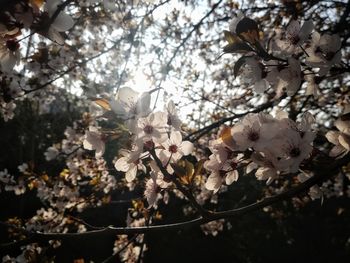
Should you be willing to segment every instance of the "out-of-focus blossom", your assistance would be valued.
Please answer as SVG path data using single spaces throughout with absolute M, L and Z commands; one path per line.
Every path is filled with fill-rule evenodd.
M 252 87 L 254 91 L 258 93 L 262 93 L 266 90 L 268 89 L 269 85 L 268 81 L 264 78 L 264 73 L 262 64 L 254 57 L 250 57 L 245 60 L 245 64 L 244 65 L 240 70 L 240 76 L 243 83 L 247 84 Z
M 11 119 L 13 119 L 14 115 L 14 111 L 16 107 L 16 104 L 12 101 L 8 103 L 6 103 L 4 102 L 0 104 L 1 105 L 0 110 L 1 108 L 0 112 L 2 113 L 4 121 L 6 122 Z
M 52 40 L 56 42 L 61 45 L 63 45 L 65 41 L 63 37 L 61 36 L 60 32 L 64 32 L 68 30 L 73 27 L 74 23 L 74 21 L 71 16 L 65 13 L 63 12 L 65 11 L 60 10 L 59 14 L 57 15 L 55 19 L 50 26 L 47 33 L 48 37 Z M 44 8 L 50 17 L 49 22 L 52 16 L 53 17 L 62 1 L 58 0 L 47 0 Z
M 111 108 L 117 115 L 126 120 L 132 119 L 136 117 L 146 117 L 150 112 L 150 101 L 151 97 L 149 92 L 139 93 L 128 87 L 123 87 L 119 89 L 115 99 L 111 100 L 110 103 Z
M 236 28 L 238 23 L 244 18 L 244 14 L 240 11 L 238 11 L 238 12 L 234 14 L 234 16 L 231 20 L 229 25 L 229 29 L 232 34 L 236 34 Z
M 84 148 L 88 150 L 95 150 L 95 154 L 96 158 L 102 157 L 105 151 L 105 144 L 101 137 L 101 134 L 96 127 L 90 126 L 89 129 L 89 131 L 86 131 L 85 137 L 83 143 Z
M 27 163 L 24 163 L 18 166 L 18 170 L 22 173 L 25 173 L 28 169 L 29 167 Z
M 300 62 L 292 57 L 288 59 L 288 66 L 282 67 L 282 70 L 278 67 L 274 68 L 273 70 L 268 73 L 267 79 L 276 91 L 278 98 L 282 95 L 283 91 L 286 91 L 288 96 L 294 95 L 299 88 L 301 84 L 301 71 Z
M 58 156 L 59 152 L 57 148 L 53 146 L 50 146 L 46 151 L 44 154 L 45 155 L 45 159 L 48 161 L 52 160 L 56 158 Z
M 16 39 L 6 39 L 0 36 L 0 66 L 1 71 L 6 72 L 8 73 L 12 71 L 15 65 L 19 63 L 20 59 L 20 49 L 19 51 L 20 45 Z
M 309 20 L 304 22 L 302 26 L 301 27 L 299 22 L 293 19 L 287 27 L 285 34 L 285 38 L 279 39 L 276 42 L 277 46 L 281 49 L 282 52 L 287 54 L 291 54 L 307 40 L 312 31 L 314 27 L 312 21 Z
M 167 124 L 172 127 L 172 128 L 176 130 L 180 130 L 182 122 L 181 121 L 178 116 L 176 108 L 174 102 L 171 100 L 170 100 L 167 105 L 166 109 L 168 118 L 168 120 Z
M 312 36 L 312 40 L 311 45 L 306 51 L 308 55 L 306 58 L 306 64 L 319 69 L 319 75 L 322 76 L 328 73 L 329 69 L 334 65 L 341 63 L 341 41 L 339 35 L 335 34 L 332 35 L 328 34 L 321 35 L 315 31 Z

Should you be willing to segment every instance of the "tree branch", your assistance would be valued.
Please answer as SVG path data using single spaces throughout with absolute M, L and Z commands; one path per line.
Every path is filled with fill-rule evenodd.
M 327 164 L 321 165 L 318 166 L 318 172 L 312 177 L 303 183 L 284 192 L 264 199 L 263 200 L 250 205 L 235 209 L 220 212 L 216 212 L 211 214 L 205 218 L 201 216 L 192 220 L 177 223 L 161 225 L 157 225 L 138 227 L 116 227 L 110 226 L 103 229 L 90 231 L 79 233 L 57 233 L 27 232 L 31 236 L 24 240 L 0 245 L 0 250 L 5 250 L 18 245 L 25 245 L 30 243 L 47 241 L 52 240 L 63 240 L 82 239 L 90 237 L 95 238 L 101 236 L 114 236 L 120 234 L 135 234 L 181 229 L 196 226 L 220 219 L 241 216 L 251 212 L 253 212 L 265 207 L 290 198 L 302 193 L 314 185 L 334 176 L 339 170 L 343 166 L 350 162 L 350 156 L 349 154 L 342 158 L 334 161 L 331 165 Z
M 181 42 L 176 48 L 172 56 L 168 61 L 165 68 L 168 70 L 172 62 L 175 58 L 181 47 L 183 47 L 187 41 L 196 30 L 197 30 L 207 17 L 209 17 L 219 5 L 223 0 L 221 0 L 214 4 L 211 9 L 206 15 L 201 18 L 199 22 L 194 25 L 192 29 Z
M 273 100 L 266 103 L 254 109 L 255 110 L 248 111 L 244 113 L 239 114 L 235 114 L 229 117 L 223 118 L 218 121 L 213 123 L 187 135 L 184 139 L 185 140 L 189 140 L 193 142 L 196 141 L 210 131 L 218 127 L 226 122 L 232 121 L 236 119 L 240 118 L 250 113 L 257 113 L 264 110 L 269 108 L 280 102 L 280 101 L 286 97 L 286 95 L 282 95 L 278 100 Z M 197 134 L 198 134 L 196 137 L 192 137 Z
M 196 210 L 200 213 L 203 218 L 206 218 L 210 216 L 211 212 L 208 211 L 201 207 L 194 197 L 191 192 L 186 189 L 174 176 L 168 173 L 168 172 L 156 154 L 154 149 L 151 149 L 149 152 L 154 159 L 156 163 L 160 170 L 166 178 L 172 181 L 180 192 L 185 195 L 185 197 L 189 200 Z

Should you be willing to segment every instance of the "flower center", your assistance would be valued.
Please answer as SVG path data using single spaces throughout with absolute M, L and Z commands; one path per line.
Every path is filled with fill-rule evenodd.
M 150 125 L 146 125 L 143 130 L 146 134 L 152 134 L 153 130 L 153 127 Z
M 335 52 L 328 52 L 325 54 L 324 55 L 327 61 L 328 59 L 328 61 L 332 60 L 335 55 Z
M 237 163 L 234 161 L 233 160 L 230 164 L 230 165 L 232 169 L 232 170 L 236 170 L 237 166 Z
M 15 52 L 20 46 L 20 45 L 16 40 L 12 39 L 6 41 L 6 46 L 10 51 Z
M 248 138 L 249 140 L 253 141 L 257 141 L 259 138 L 259 133 L 255 132 L 256 131 L 251 131 L 250 133 L 249 131 Z
M 151 141 L 148 141 L 144 142 L 144 147 L 146 150 L 150 150 L 154 148 L 154 144 L 153 141 L 149 140 Z
M 299 40 L 300 42 L 300 37 L 297 35 L 293 36 L 292 36 L 289 38 L 291 43 L 294 45 L 298 44 Z
M 293 147 L 290 151 L 290 156 L 293 157 L 298 157 L 299 156 L 301 152 L 299 148 L 295 147 Z
M 169 126 L 172 126 L 172 123 L 171 118 L 172 117 L 168 116 L 167 123 Z
M 327 60 L 329 61 L 332 60 L 336 53 L 336 52 L 329 51 L 325 50 L 323 50 L 319 47 L 317 47 L 315 51 L 315 53 L 319 53 L 322 56 Z
M 178 148 L 176 145 L 170 145 L 169 147 L 169 151 L 172 153 L 176 153 Z
M 219 170 L 219 176 L 223 178 L 226 176 L 227 172 L 228 171 L 223 170 Z

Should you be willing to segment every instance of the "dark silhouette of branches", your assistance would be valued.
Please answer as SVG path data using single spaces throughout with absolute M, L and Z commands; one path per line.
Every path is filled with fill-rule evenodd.
M 218 219 L 242 216 L 255 211 L 293 197 L 303 193 L 311 187 L 318 183 L 330 178 L 336 174 L 342 166 L 350 162 L 350 156 L 349 154 L 342 158 L 333 161 L 331 165 L 321 164 L 317 165 L 315 175 L 306 181 L 286 191 L 264 199 L 255 203 L 243 207 L 225 211 L 217 212 L 212 212 L 203 214 L 199 217 L 188 221 L 170 224 L 160 225 L 152 225 L 141 227 L 119 227 L 109 226 L 102 229 L 95 230 L 79 233 L 47 233 L 26 231 L 28 238 L 14 242 L 0 245 L 0 250 L 6 250 L 10 248 L 16 247 L 35 242 L 42 242 L 52 240 L 77 240 L 90 237 L 113 236 L 123 234 L 139 234 L 160 231 L 164 231 L 187 228 L 201 225 Z M 1 224 L 9 227 L 13 227 L 5 223 Z M 195 207 L 201 210 L 202 208 Z M 179 190 L 182 191 L 181 187 Z

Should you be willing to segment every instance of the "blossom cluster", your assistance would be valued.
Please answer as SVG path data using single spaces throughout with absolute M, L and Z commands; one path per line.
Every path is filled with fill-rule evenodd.
M 253 170 L 256 170 L 255 174 L 258 180 L 267 180 L 268 185 L 280 175 L 290 173 L 297 173 L 302 162 L 309 157 L 312 152 L 312 143 L 315 137 L 315 133 L 311 130 L 314 120 L 311 114 L 305 113 L 301 121 L 297 123 L 288 118 L 287 114 L 283 112 L 279 112 L 275 118 L 269 114 L 263 113 L 252 113 L 247 115 L 239 122 L 232 127 L 226 127 L 222 130 L 217 139 L 209 142 L 210 148 L 212 154 L 204 166 L 210 173 L 206 185 L 208 189 L 217 192 L 223 183 L 229 185 L 238 180 L 239 172 L 239 168 L 245 166 L 248 173 Z M 247 164 L 247 160 L 251 161 Z
M 0 11 L 0 77 L 1 87 L 0 96 L 0 111 L 5 121 L 13 118 L 16 105 L 15 100 L 22 100 L 25 93 L 29 91 L 36 80 L 39 80 L 43 83 L 36 83 L 37 86 L 43 85 L 50 77 L 50 72 L 59 65 L 65 65 L 61 63 L 58 64 L 57 58 L 62 57 L 57 55 L 53 56 L 48 51 L 45 42 L 41 41 L 38 45 L 38 52 L 31 56 L 27 68 L 34 73 L 29 82 L 23 77 L 24 71 L 18 72 L 14 70 L 15 66 L 20 64 L 23 51 L 21 53 L 21 44 L 30 38 L 35 34 L 49 39 L 54 43 L 61 45 L 65 44 L 65 38 L 63 33 L 70 29 L 74 25 L 74 21 L 70 15 L 66 14 L 61 6 L 62 4 L 60 0 L 35 1 L 33 0 L 22 0 L 13 2 Z M 55 53 L 61 53 L 60 50 Z
M 24 1 L 17 1 L 17 3 L 5 10 L 1 12 L 3 16 L 0 25 L 0 59 L 1 71 L 6 72 L 11 72 L 16 64 L 18 64 L 20 59 L 20 44 L 18 39 L 21 35 L 23 30 L 30 29 L 37 33 L 42 35 L 61 45 L 65 42 L 60 32 L 64 32 L 70 29 L 74 25 L 74 21 L 70 16 L 59 10 L 61 4 L 59 0 L 46 0 L 44 7 L 42 1 L 22 0 Z
M 314 26 L 311 20 L 305 21 L 302 25 L 296 20 L 291 20 L 286 29 L 279 29 L 273 34 L 261 38 L 262 33 L 257 23 L 240 12 L 230 21 L 229 31 L 225 31 L 226 40 L 230 43 L 224 47 L 224 53 L 243 53 L 243 55 L 236 63 L 234 70 L 236 75 L 240 75 L 242 83 L 252 88 L 257 93 L 263 93 L 271 87 L 279 98 L 285 92 L 290 96 L 294 95 L 299 89 L 305 78 L 308 82 L 306 95 L 311 95 L 318 96 L 319 91 L 313 79 L 310 75 L 322 77 L 326 75 L 333 66 L 341 65 L 341 43 L 339 35 L 335 34 L 321 34 L 315 31 L 313 33 Z
M 195 152 L 194 143 L 184 139 L 181 121 L 173 101 L 169 101 L 162 112 L 151 107 L 152 95 L 160 89 L 140 93 L 128 87 L 120 85 L 114 98 L 95 98 L 90 113 L 84 114 L 82 119 L 66 129 L 62 141 L 49 147 L 44 155 L 47 161 L 64 158 L 66 167 L 56 176 L 36 172 L 27 162 L 18 167 L 20 176 L 11 175 L 6 168 L 0 172 L 0 191 L 12 191 L 16 195 L 25 194 L 27 190 L 35 190 L 37 196 L 46 207 L 39 210 L 22 226 L 29 231 L 53 232 L 86 231 L 85 227 L 64 214 L 69 211 L 81 212 L 92 206 L 99 206 L 109 202 L 113 193 L 120 186 L 132 190 L 136 182 L 140 182 L 149 207 L 144 207 L 143 201 L 132 201 L 134 207 L 130 209 L 126 222 L 128 227 L 139 227 L 148 226 L 156 216 L 148 215 L 157 209 L 160 201 L 168 204 L 170 192 L 180 199 L 189 198 L 192 206 L 183 208 L 184 214 L 189 217 L 207 205 L 208 200 L 212 203 L 220 202 L 216 193 L 225 191 L 244 174 L 255 174 L 256 178 L 271 186 L 272 182 L 292 176 L 302 183 L 314 176 L 313 171 L 309 171 L 316 150 L 313 144 L 316 134 L 314 128 L 316 120 L 312 114 L 304 110 L 302 106 L 299 112 L 304 112 L 302 116 L 298 114 L 290 118 L 287 112 L 279 111 L 273 115 L 253 109 L 240 115 L 244 117 L 229 126 L 223 126 L 217 136 L 207 137 L 197 143 L 201 150 Z M 269 93 L 269 99 L 296 96 L 305 79 L 308 85 L 304 94 L 316 97 L 320 94 L 314 77 L 322 78 L 341 64 L 341 43 L 339 35 L 315 33 L 313 23 L 308 20 L 302 24 L 292 19 L 285 30 L 277 30 L 274 34 L 263 37 L 258 23 L 238 12 L 225 34 L 228 43 L 223 52 L 244 54 L 234 65 L 234 76 L 240 76 L 241 83 L 252 88 L 257 94 Z M 0 99 L 1 111 L 5 121 L 13 117 L 16 105 L 12 99 L 20 98 L 29 91 L 28 85 L 13 69 L 20 59 L 20 31 L 29 29 L 61 45 L 65 41 L 62 33 L 70 29 L 75 21 L 62 11 L 58 0 L 47 0 L 44 6 L 41 1 L 20 0 L 13 9 L 6 10 L 4 18 L 0 22 Z M 61 67 L 63 72 L 72 67 L 74 58 L 68 46 L 58 49 L 47 46 L 41 42 L 26 69 L 32 71 L 31 79 L 38 88 L 49 83 L 55 68 Z M 333 147 L 328 155 L 339 159 L 350 153 L 350 122 L 347 116 L 343 116 L 334 123 L 338 131 L 328 131 L 325 136 Z M 135 262 L 146 249 L 142 234 L 132 243 L 122 234 L 115 242 L 113 253 L 119 253 L 123 261 Z M 343 184 L 344 177 L 336 176 L 335 183 L 328 181 L 319 186 L 311 186 L 309 193 L 311 199 L 319 198 L 324 192 L 327 196 L 344 195 Z M 114 140 L 123 145 L 113 161 L 113 172 L 105 159 L 108 143 Z M 201 226 L 204 233 L 216 235 L 226 227 L 224 218 Z M 102 4 L 106 10 L 115 10 L 116 2 L 103 0 L 97 1 L 84 0 L 79 3 L 80 7 L 88 7 Z M 52 102 L 53 96 L 46 96 L 40 107 L 42 112 Z M 22 249 L 40 254 L 41 250 L 35 246 Z M 215 79 L 227 78 L 229 74 L 220 72 Z M 88 52 L 96 56 L 98 49 L 88 47 Z M 244 95 L 236 100 L 238 105 L 246 102 Z M 209 148 L 211 155 L 201 152 L 206 144 Z M 126 142 L 121 139 L 121 133 L 128 134 Z M 14 261 L 13 257 L 5 257 L 2 261 Z M 283 187 L 274 191 L 287 190 Z M 95 45 L 102 45 L 99 39 Z M 106 129 L 101 123 L 108 124 Z M 94 151 L 93 157 L 89 151 Z
M 117 171 L 124 172 L 126 181 L 131 183 L 136 177 L 139 172 L 146 173 L 148 168 L 151 178 L 147 180 L 146 184 L 145 195 L 150 206 L 156 205 L 161 189 L 166 189 L 169 185 L 170 178 L 165 178 L 162 169 L 164 169 L 170 174 L 174 174 L 173 166 L 184 156 L 191 154 L 193 150 L 193 144 L 188 141 L 183 141 L 181 131 L 181 122 L 176 112 L 174 103 L 171 100 L 164 111 L 159 111 L 153 112 L 150 107 L 151 95 L 154 91 L 141 93 L 141 94 L 128 87 L 122 87 L 118 92 L 115 98 L 109 101 L 99 100 L 95 102 L 110 111 L 123 121 L 131 136 L 132 141 L 130 149 L 120 149 L 119 156 L 114 164 Z M 96 157 L 103 155 L 105 147 L 103 137 L 105 136 L 95 129 L 90 128 L 85 135 L 84 144 L 84 148 L 90 150 L 95 150 Z M 147 160 L 149 164 L 146 168 L 144 163 Z M 159 168 L 158 160 L 162 164 Z

